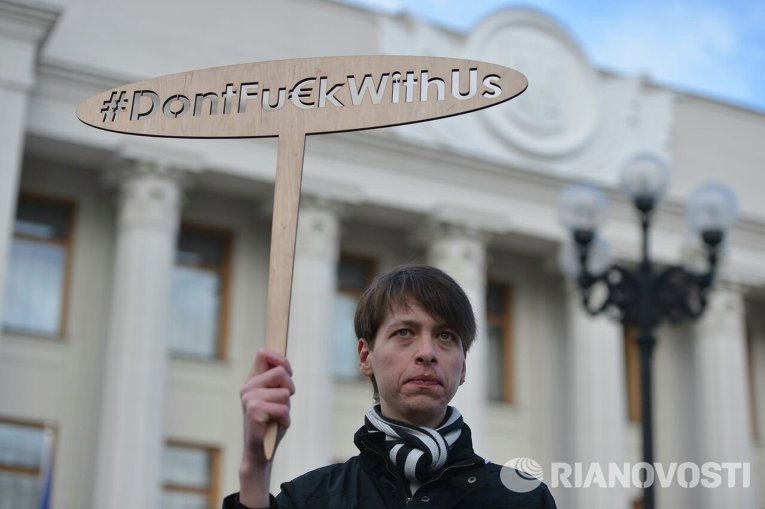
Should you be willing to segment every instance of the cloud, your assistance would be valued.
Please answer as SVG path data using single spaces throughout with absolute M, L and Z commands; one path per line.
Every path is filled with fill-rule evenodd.
M 503 7 L 526 6 L 542 10 L 561 22 L 597 67 L 628 75 L 644 75 L 659 84 L 751 107 L 765 112 L 765 24 L 765 0 L 644 0 L 640 2 L 587 0 L 573 2 L 562 0 L 524 0 L 520 3 L 503 0 L 421 0 L 409 2 L 402 0 L 341 0 L 349 3 L 368 6 L 386 12 L 408 12 L 414 16 L 455 29 L 468 31 L 485 16 Z
M 757 34 L 746 29 L 747 24 L 733 13 L 730 7 L 709 2 L 687 3 L 673 1 L 655 9 L 626 10 L 598 35 L 587 40 L 591 55 L 597 65 L 623 73 L 647 75 L 655 81 L 688 91 L 741 102 L 761 102 L 760 108 L 765 109 L 765 101 L 756 97 L 761 85 L 760 70 L 763 63 L 763 46 L 757 43 Z

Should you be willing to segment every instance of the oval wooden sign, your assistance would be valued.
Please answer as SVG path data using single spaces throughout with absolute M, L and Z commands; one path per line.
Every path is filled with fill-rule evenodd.
M 496 105 L 517 96 L 527 88 L 527 78 L 518 71 L 498 65 L 469 60 L 433 57 L 395 56 L 347 56 L 309 58 L 241 64 L 180 73 L 133 83 L 106 91 L 83 102 L 77 107 L 77 116 L 82 122 L 97 128 L 128 134 L 165 137 L 210 138 L 270 137 L 286 134 L 337 132 L 398 125 L 452 116 Z

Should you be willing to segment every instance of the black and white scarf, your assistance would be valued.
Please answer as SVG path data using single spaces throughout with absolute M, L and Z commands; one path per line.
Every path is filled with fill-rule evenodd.
M 381 413 L 380 406 L 376 405 L 368 411 L 365 418 L 366 428 L 371 432 L 383 432 L 386 437 L 386 446 L 390 460 L 402 477 L 408 481 L 410 494 L 414 493 L 420 485 L 429 479 L 446 464 L 450 449 L 462 433 L 463 425 L 462 416 L 456 408 L 448 406 L 444 421 L 435 429 L 414 426 L 385 418 Z

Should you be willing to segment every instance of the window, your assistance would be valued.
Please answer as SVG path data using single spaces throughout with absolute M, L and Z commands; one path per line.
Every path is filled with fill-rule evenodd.
M 231 236 L 228 232 L 184 225 L 180 233 L 173 276 L 169 324 L 169 348 L 171 353 L 186 356 L 209 359 L 222 358 L 226 357 L 227 313 Z
M 511 289 L 509 284 L 489 281 L 487 285 L 486 304 L 487 341 L 490 361 L 489 368 L 489 396 L 491 400 L 509 403 L 513 401 L 514 395 L 513 344 L 511 310 Z
M 628 414 L 629 422 L 642 423 L 642 407 L 641 384 L 640 357 L 640 349 L 637 340 L 637 327 L 625 327 L 624 334 L 625 369 L 627 394 Z
M 334 376 L 338 378 L 352 379 L 361 377 L 358 369 L 357 342 L 353 321 L 357 304 L 362 292 L 370 282 L 376 270 L 376 264 L 374 259 L 346 254 L 341 254 L 338 265 L 338 284 L 334 312 L 334 330 L 332 340 L 332 368 Z
M 52 468 L 54 436 L 53 429 L 34 424 L 12 421 L 0 420 L 0 509 L 36 509 L 41 507 L 41 501 L 49 492 Z
M 18 201 L 14 229 L 14 236 L 10 247 L 4 293 L 3 325 L 5 329 L 28 334 L 49 337 L 63 336 L 66 326 L 66 298 L 69 276 L 69 265 L 72 235 L 73 203 L 21 194 Z
M 163 480 L 162 509 L 213 509 L 219 507 L 219 488 L 218 484 L 220 469 L 220 454 L 216 448 L 199 446 L 173 442 L 166 444 L 163 454 L 162 475 Z

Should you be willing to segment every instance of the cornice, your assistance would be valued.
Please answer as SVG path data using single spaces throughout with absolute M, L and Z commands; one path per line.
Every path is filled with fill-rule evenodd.
M 0 86 L 7 89 L 28 93 L 34 82 L 35 61 L 42 45 L 49 34 L 60 12 L 58 8 L 42 4 L 0 0 L 0 42 L 6 41 L 0 45 L 0 61 L 4 62 L 0 68 Z
M 46 97 L 61 98 L 78 102 L 99 92 L 116 87 L 125 83 L 136 81 L 136 77 L 123 74 L 105 72 L 99 69 L 56 59 L 43 58 L 38 62 L 36 71 L 38 78 L 34 93 Z
M 0 0 L 0 32 L 3 38 L 8 38 L 41 46 L 53 26 L 61 11 L 58 7 L 38 2 L 24 2 L 4 0 Z

